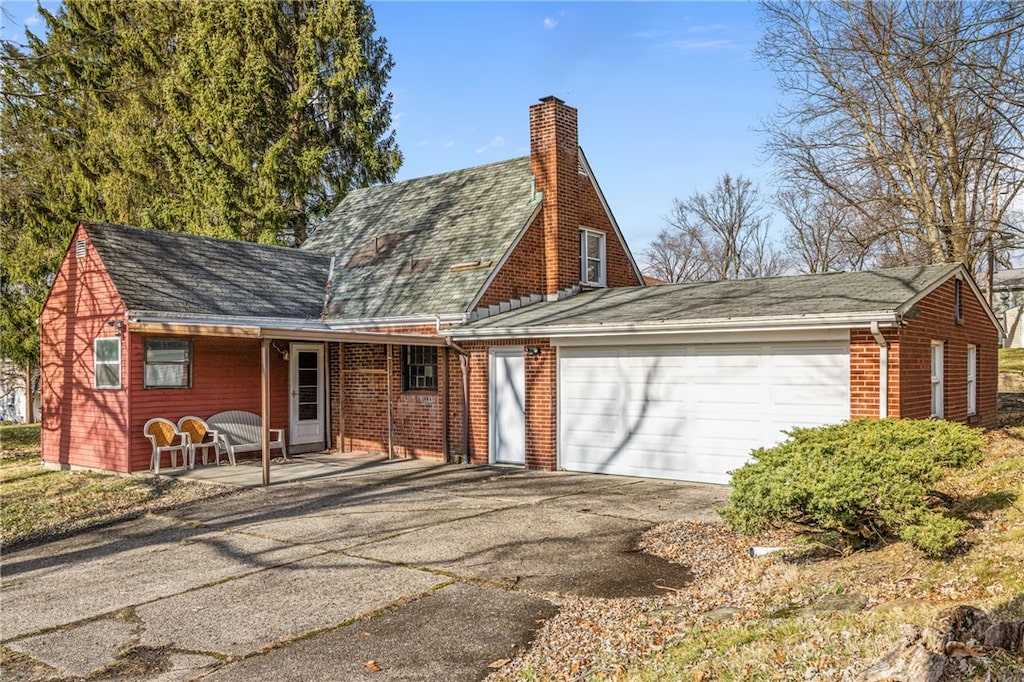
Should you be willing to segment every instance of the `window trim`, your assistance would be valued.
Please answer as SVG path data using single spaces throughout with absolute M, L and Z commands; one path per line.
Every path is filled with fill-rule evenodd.
M 172 337 L 145 337 L 143 341 L 143 388 L 148 390 L 153 389 L 192 389 L 194 359 L 192 338 Z M 151 341 L 183 341 L 186 345 L 186 362 L 150 362 L 148 358 L 149 345 Z M 150 384 L 147 370 L 150 365 L 167 366 L 176 366 L 185 365 L 187 369 L 187 382 L 183 384 Z
M 592 286 L 603 287 L 607 286 L 607 264 L 606 251 L 607 235 L 602 231 L 581 227 L 580 232 L 580 283 L 586 286 Z M 590 260 L 597 260 L 599 272 L 597 281 L 591 281 L 587 279 L 588 265 Z M 599 238 L 599 254 L 595 257 L 588 252 L 589 236 L 595 236 Z
M 940 340 L 932 340 L 930 347 L 931 385 L 930 399 L 931 407 L 931 416 L 940 419 L 944 419 L 944 371 L 945 355 L 944 350 L 945 342 Z
M 437 392 L 439 388 L 438 366 L 439 360 L 436 346 L 402 345 L 401 355 L 402 392 Z M 409 370 L 413 367 L 434 367 L 431 378 L 433 382 L 433 386 L 416 386 L 411 384 L 412 375 Z M 433 352 L 433 362 L 411 362 L 412 349 L 417 349 L 418 353 Z
M 977 415 L 977 345 L 968 343 L 967 348 L 967 412 L 968 416 Z
M 98 337 L 94 339 L 94 380 L 93 385 L 96 390 L 118 390 L 122 388 L 122 359 L 121 354 L 122 348 L 120 336 L 109 336 L 107 337 Z M 117 368 L 117 381 L 116 385 L 100 385 L 99 380 L 100 376 L 98 370 L 99 366 L 116 366 Z M 100 361 L 98 347 L 103 342 L 115 342 L 117 349 L 117 361 Z

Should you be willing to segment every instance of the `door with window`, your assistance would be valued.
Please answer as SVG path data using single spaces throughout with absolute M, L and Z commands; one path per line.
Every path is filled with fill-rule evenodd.
M 324 358 L 324 347 L 320 344 L 310 344 L 292 343 L 290 349 L 289 357 L 290 365 L 290 428 L 289 449 L 295 451 L 314 451 L 324 448 L 326 425 L 325 421 Z

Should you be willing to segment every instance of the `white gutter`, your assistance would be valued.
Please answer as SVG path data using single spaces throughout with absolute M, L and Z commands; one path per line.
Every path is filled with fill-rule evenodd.
M 506 327 L 460 327 L 441 330 L 442 335 L 460 339 L 492 339 L 533 337 L 556 338 L 581 336 L 594 337 L 609 337 L 639 334 L 668 334 L 740 331 L 796 331 L 808 329 L 818 329 L 864 327 L 873 324 L 888 327 L 894 327 L 900 325 L 900 317 L 893 311 L 878 311 L 867 313 L 855 313 L 746 318 L 731 318 L 598 324 L 594 325 L 547 325 L 541 324 Z
M 888 415 L 888 352 L 889 348 L 886 340 L 880 330 L 879 320 L 871 321 L 870 328 L 871 332 L 879 346 L 879 418 L 884 420 Z
M 128 310 L 125 316 L 132 321 L 162 324 L 183 324 L 252 327 L 269 327 L 280 329 L 340 330 L 419 325 L 454 324 L 464 323 L 468 317 L 465 313 L 449 314 L 431 314 L 411 316 L 366 318 L 350 320 L 332 320 L 214 315 L 165 313 L 149 311 Z
M 349 320 L 331 319 L 324 321 L 330 329 L 350 329 L 376 327 L 407 326 L 416 325 L 434 326 L 438 324 L 460 324 L 465 323 L 468 317 L 466 313 L 450 313 L 446 314 L 429 314 L 391 317 L 362 318 Z
M 162 313 L 147 311 L 130 310 L 125 313 L 126 318 L 132 322 L 162 324 L 204 325 L 259 328 L 264 327 L 326 330 L 330 328 L 324 321 L 317 319 L 308 319 L 211 315 Z

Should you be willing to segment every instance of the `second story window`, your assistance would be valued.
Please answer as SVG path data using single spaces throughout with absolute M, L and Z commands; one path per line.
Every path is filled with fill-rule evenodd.
M 605 233 L 586 229 L 580 229 L 580 255 L 581 283 L 593 286 L 606 286 Z

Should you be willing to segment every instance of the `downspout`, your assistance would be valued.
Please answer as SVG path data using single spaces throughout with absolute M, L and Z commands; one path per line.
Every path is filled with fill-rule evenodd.
M 888 343 L 880 330 L 878 321 L 872 321 L 870 324 L 870 330 L 875 340 L 879 346 L 879 419 L 885 419 L 888 415 Z
M 469 364 L 469 355 L 465 350 L 453 342 L 450 337 L 445 337 L 445 342 L 448 347 L 456 351 L 459 355 L 459 361 L 462 387 L 461 406 L 462 428 L 462 441 L 463 463 L 470 464 L 469 439 L 469 415 L 468 411 L 469 399 L 469 388 L 468 384 Z
M 388 449 L 388 460 L 394 459 L 393 442 L 393 421 L 392 398 L 393 344 L 386 344 L 387 357 L 386 364 L 386 386 L 387 408 L 387 427 Z

